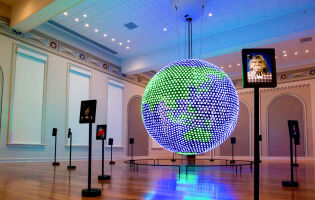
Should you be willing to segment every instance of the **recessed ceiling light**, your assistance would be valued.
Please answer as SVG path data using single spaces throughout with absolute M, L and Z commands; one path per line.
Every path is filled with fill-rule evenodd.
M 237 65 L 238 66 L 240 66 L 239 62 Z
M 130 43 L 130 40 L 127 40 L 127 43 Z
M 224 67 L 221 67 L 221 69 L 224 69 Z
M 294 52 L 295 55 L 298 55 L 298 52 Z
M 102 35 L 105 37 L 107 37 L 107 34 Z
M 214 15 L 211 13 L 208 14 L 209 18 L 210 17 Z
M 287 54 L 284 54 L 285 57 L 287 57 Z
M 131 48 L 128 46 L 125 48 L 128 50 Z
M 305 53 L 309 53 L 309 50 L 305 50 Z
M 283 54 L 287 53 L 285 52 L 287 51 L 283 51 Z
M 277 59 L 277 56 L 275 56 L 275 59 Z
M 115 40 L 115 38 L 110 39 L 114 42 Z
M 163 28 L 164 33 L 166 30 L 167 32 L 167 28 Z
M 89 24 L 85 24 L 85 27 L 89 27 Z
M 121 42 L 118 44 L 121 46 L 124 44 Z
M 83 17 L 86 18 L 87 18 L 87 14 L 83 14 Z
M 98 31 L 98 29 L 93 30 L 97 33 Z
M 66 16 L 69 14 L 66 12 L 62 13 Z
M 233 67 L 231 66 L 233 65 L 229 65 L 229 68 Z
M 77 18 L 75 18 L 75 21 L 78 22 L 80 20 Z

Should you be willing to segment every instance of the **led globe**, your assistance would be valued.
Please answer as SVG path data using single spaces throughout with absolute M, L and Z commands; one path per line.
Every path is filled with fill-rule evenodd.
M 204 61 L 193 59 L 187 59 L 174 62 L 163 68 L 149 81 L 142 98 L 142 117 L 146 130 L 155 141 L 169 151 L 184 154 L 198 154 L 203 153 L 215 148 L 226 140 L 232 132 L 235 127 L 238 118 L 239 104 L 238 96 L 235 88 L 229 77 L 217 66 Z

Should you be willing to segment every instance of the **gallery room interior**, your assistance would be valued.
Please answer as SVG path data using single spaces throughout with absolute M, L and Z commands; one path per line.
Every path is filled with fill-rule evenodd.
M 279 200 L 286 199 L 315 200 L 315 0 L 0 0 L 0 200 L 71 199 L 143 199 L 147 200 L 166 199 L 240 200 L 248 199 Z

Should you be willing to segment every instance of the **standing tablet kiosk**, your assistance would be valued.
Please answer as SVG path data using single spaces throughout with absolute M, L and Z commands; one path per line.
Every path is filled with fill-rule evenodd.
M 277 86 L 276 66 L 275 57 L 275 49 L 270 48 L 266 49 L 242 49 L 242 60 L 243 68 L 242 66 L 243 76 L 242 80 L 243 82 L 243 88 L 254 88 L 254 199 L 259 200 L 259 178 L 260 158 L 260 154 L 259 147 L 261 139 L 261 135 L 259 133 L 259 88 L 273 88 Z
M 92 123 L 95 123 L 96 105 L 97 100 L 88 100 L 86 101 L 81 101 L 80 119 L 79 123 L 84 124 L 84 123 L 88 123 L 89 125 L 89 145 L 88 164 L 88 188 L 82 190 L 82 196 L 87 197 L 96 197 L 101 195 L 101 190 L 99 189 L 91 188 L 91 171 L 92 143 Z
M 110 175 L 104 175 L 104 142 L 106 139 L 106 134 L 107 126 L 105 125 L 97 125 L 96 134 L 96 140 L 102 140 L 102 175 L 100 175 L 98 176 L 98 180 L 110 180 Z

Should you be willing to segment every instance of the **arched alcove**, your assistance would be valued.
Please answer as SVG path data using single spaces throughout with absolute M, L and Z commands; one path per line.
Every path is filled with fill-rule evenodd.
M 250 146 L 250 126 L 251 120 L 250 115 L 250 111 L 248 106 L 241 102 L 239 104 L 239 114 L 237 123 L 235 128 L 233 132 L 229 138 L 220 146 L 220 155 L 223 156 L 231 156 L 232 146 L 231 148 L 230 138 L 232 137 L 236 137 L 236 143 L 234 147 L 234 155 L 237 156 L 249 156 Z
M 141 103 L 142 99 L 141 96 L 135 96 L 130 99 L 130 100 L 128 104 L 128 138 L 127 142 L 128 148 L 128 153 L 129 157 L 131 155 L 131 151 L 129 143 L 129 138 L 134 138 L 134 145 L 133 149 L 134 153 L 134 156 L 147 156 L 148 154 L 148 135 L 143 124 L 142 118 L 141 115 Z
M 299 124 L 300 134 L 300 144 L 297 148 L 297 156 L 305 156 L 304 135 L 304 108 L 303 103 L 298 97 L 291 95 L 287 94 L 276 97 L 269 105 L 268 108 L 268 136 L 269 152 L 269 156 L 290 156 L 290 145 L 288 124 L 288 120 L 297 120 Z

